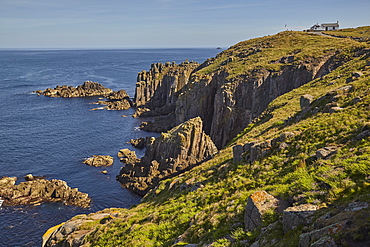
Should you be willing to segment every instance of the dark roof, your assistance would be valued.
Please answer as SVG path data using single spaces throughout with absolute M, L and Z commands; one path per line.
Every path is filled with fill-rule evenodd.
M 326 27 L 332 26 L 339 27 L 339 23 L 324 23 L 322 24 L 321 25 L 321 26 Z

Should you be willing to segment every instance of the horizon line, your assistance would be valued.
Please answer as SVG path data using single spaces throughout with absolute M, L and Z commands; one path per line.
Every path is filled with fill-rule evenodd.
M 213 47 L 210 46 L 206 47 L 49 47 L 45 48 L 39 47 L 0 47 L 1 52 L 2 51 L 9 50 L 136 50 L 143 49 L 141 50 L 150 49 L 201 49 L 217 49 L 222 48 L 220 49 L 225 49 L 225 47 L 219 46 L 218 47 L 212 46 Z

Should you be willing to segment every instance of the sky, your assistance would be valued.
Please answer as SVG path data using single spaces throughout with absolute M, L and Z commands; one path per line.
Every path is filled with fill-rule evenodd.
M 317 23 L 339 22 L 341 28 L 364 26 L 370 25 L 370 0 L 364 0 L 248 0 L 116 0 L 0 0 L 0 48 L 150 48 L 227 47 L 244 40 L 278 33 L 287 29 L 292 30 L 304 30 Z

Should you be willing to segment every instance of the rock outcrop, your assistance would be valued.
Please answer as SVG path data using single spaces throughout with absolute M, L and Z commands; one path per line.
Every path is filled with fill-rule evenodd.
M 118 153 L 117 155 L 120 159 L 121 162 L 126 163 L 131 163 L 131 164 L 135 163 L 140 162 L 140 159 L 137 158 L 135 151 L 132 151 L 128 149 L 121 149 Z
M 110 166 L 113 164 L 114 160 L 114 158 L 108 155 L 92 155 L 94 156 L 90 157 L 83 161 L 83 163 L 88 165 L 97 167 L 102 166 Z
M 283 217 L 282 221 L 284 230 L 286 232 L 291 230 L 295 230 L 298 226 L 304 225 L 308 225 L 311 221 L 311 217 L 315 212 L 318 208 L 316 205 L 310 204 L 303 204 L 285 209 L 283 213 Z
M 140 162 L 132 163 L 128 163 L 121 169 L 120 174 L 117 178 L 124 186 L 138 194 L 143 195 L 151 189 L 162 179 L 186 170 L 199 163 L 212 157 L 218 150 L 208 135 L 204 134 L 203 127 L 201 118 L 197 118 L 191 119 L 180 125 L 175 127 L 166 133 L 162 133 L 160 137 L 156 138 L 152 145 L 148 145 L 144 157 L 140 159 Z
M 58 85 L 55 89 L 48 88 L 44 91 L 40 90 L 34 92 L 44 95 L 50 97 L 61 97 L 65 98 L 78 97 L 99 96 L 107 96 L 113 92 L 113 90 L 105 87 L 102 85 L 96 82 L 89 81 L 85 81 L 83 84 L 76 87 L 70 86 L 65 85 L 61 86 Z
M 191 74 L 199 65 L 198 63 L 186 61 L 180 64 L 170 63 L 156 63 L 151 65 L 151 69 L 148 71 L 143 71 L 138 74 L 136 86 L 136 90 L 134 100 L 134 104 L 138 107 L 145 105 L 155 111 L 161 108 L 172 108 L 175 106 L 179 91 L 188 83 Z
M 279 205 L 279 200 L 274 197 L 266 192 L 267 191 L 258 191 L 254 193 L 248 198 L 244 216 L 244 222 L 246 231 L 250 231 L 262 226 L 263 220 L 263 215 L 266 211 L 271 210 L 275 210 Z
M 108 100 L 104 101 L 98 101 L 94 103 L 96 104 L 105 105 L 104 109 L 115 110 L 126 110 L 132 107 L 132 103 L 129 97 L 129 96 L 125 90 L 118 90 L 120 91 L 115 91 L 110 94 L 105 98 Z
M 83 225 L 92 224 L 96 226 L 101 226 L 107 224 L 120 215 L 120 211 L 113 209 L 105 209 L 105 210 L 95 213 L 88 215 L 78 215 L 71 219 L 58 225 L 51 228 L 43 235 L 43 241 L 42 246 L 81 246 L 83 243 L 84 237 L 91 233 L 95 228 L 88 230 L 84 230 Z
M 283 132 L 279 137 L 258 142 L 250 142 L 243 144 L 238 144 L 233 147 L 233 162 L 247 161 L 252 163 L 256 160 L 265 156 L 270 153 L 273 148 L 279 149 L 283 149 L 288 147 L 293 137 L 299 133 L 297 132 Z
M 65 181 L 53 179 L 52 180 L 38 179 L 21 183 L 17 185 L 15 185 L 16 178 L 5 177 L 0 180 L 0 197 L 4 199 L 3 206 L 11 206 L 31 204 L 32 205 L 38 204 L 43 202 L 54 201 L 62 202 L 67 205 L 72 205 L 82 207 L 89 207 L 91 200 L 86 193 L 79 192 L 77 188 L 73 189 L 69 187 Z
M 125 90 L 114 91 L 111 89 L 105 87 L 97 82 L 85 81 L 83 84 L 76 87 L 64 85 L 62 86 L 57 85 L 54 89 L 48 88 L 44 90 L 39 90 L 35 91 L 38 95 L 42 95 L 50 97 L 60 97 L 67 98 L 78 97 L 82 97 L 101 96 L 106 97 L 107 100 L 100 100 L 91 104 L 95 104 L 106 105 L 103 109 L 116 110 L 126 110 L 133 106 L 129 96 Z M 95 110 L 101 108 L 96 108 Z

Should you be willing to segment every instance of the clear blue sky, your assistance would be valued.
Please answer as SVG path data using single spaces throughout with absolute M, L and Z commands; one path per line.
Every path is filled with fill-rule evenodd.
M 285 24 L 289 30 L 302 30 L 308 28 L 316 23 L 340 21 L 341 28 L 370 25 L 370 0 L 364 0 L 248 0 L 120 0 L 0 0 L 0 48 L 128 48 L 183 47 L 228 47 L 240 41 L 276 33 L 285 30 Z

